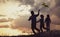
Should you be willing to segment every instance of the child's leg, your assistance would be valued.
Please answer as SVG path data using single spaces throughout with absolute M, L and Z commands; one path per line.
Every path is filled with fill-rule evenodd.
M 41 24 L 40 27 L 40 31 L 43 32 L 43 28 L 42 30 L 43 26 Z

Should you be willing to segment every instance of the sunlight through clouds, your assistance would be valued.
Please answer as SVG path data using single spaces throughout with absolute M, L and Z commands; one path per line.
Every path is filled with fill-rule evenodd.
M 16 19 L 18 17 L 18 15 L 30 14 L 28 13 L 30 8 L 31 9 L 31 7 L 29 5 L 26 6 L 26 5 L 21 5 L 20 7 L 19 5 L 11 2 L 8 2 L 0 6 L 2 8 L 0 9 L 1 11 L 0 11 L 0 14 L 2 12 L 2 14 L 6 15 L 8 18 L 13 18 L 13 19 Z M 2 9 L 2 10 L 1 10 Z M 2 11 L 3 11 L 3 12 Z
M 59 10 L 60 9 L 60 7 L 58 7 L 59 9 L 54 10 L 55 8 L 54 7 L 56 6 L 56 0 L 0 0 L 0 32 L 2 33 L 0 35 L 2 35 L 2 34 L 5 35 L 5 34 L 11 36 L 11 35 L 19 35 L 19 34 L 22 35 L 22 31 L 21 30 L 17 30 L 20 29 L 20 27 L 22 27 L 21 29 L 24 30 L 23 27 L 25 27 L 26 32 L 28 31 L 26 28 L 30 29 L 30 22 L 28 22 L 28 19 L 31 14 L 30 13 L 31 10 L 33 10 L 36 14 L 40 8 L 41 9 L 40 13 L 41 12 L 41 14 L 44 14 L 45 15 L 48 14 L 48 13 L 51 14 L 51 17 L 53 21 L 53 19 L 57 19 L 57 18 L 54 18 L 56 14 L 56 17 L 60 15 L 59 12 L 57 12 L 56 10 Z M 42 6 L 42 3 L 46 3 L 49 7 L 48 9 Z M 54 10 L 53 12 L 50 12 L 52 9 Z M 24 35 L 28 35 L 28 33 L 25 33 Z M 52 17 L 52 15 L 54 15 L 54 17 Z M 58 19 L 58 22 L 60 18 Z M 15 29 L 13 29 L 15 27 Z M 49 12 L 47 13 L 47 12 Z M 54 27 L 52 26 L 52 27 Z M 2 27 L 4 27 L 2 28 Z M 53 9 L 54 8 L 54 9 Z M 55 11 L 55 12 L 54 12 Z M 55 13 L 56 12 L 56 13 Z M 59 14 L 59 15 L 58 15 Z M 39 17 L 40 18 L 40 17 Z M 55 21 L 55 20 L 54 20 Z M 55 22 L 54 22 L 55 23 Z M 60 23 L 59 23 L 60 24 Z M 29 32 L 30 32 L 30 31 Z M 7 33 L 7 34 L 6 33 Z M 20 34 L 21 33 L 21 34 Z

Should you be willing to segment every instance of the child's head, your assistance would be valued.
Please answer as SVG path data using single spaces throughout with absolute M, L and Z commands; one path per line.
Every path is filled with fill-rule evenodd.
M 40 15 L 41 18 L 44 18 L 44 15 Z
M 34 15 L 34 11 L 31 11 L 31 14 Z
M 48 17 L 50 17 L 48 13 L 47 16 Z

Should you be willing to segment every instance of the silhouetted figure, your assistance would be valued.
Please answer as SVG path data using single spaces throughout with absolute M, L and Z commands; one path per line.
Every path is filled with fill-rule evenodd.
M 49 14 L 48 14 L 45 20 L 47 31 L 50 31 L 50 26 L 51 20 Z
M 36 22 L 40 22 L 40 31 L 43 32 L 43 28 L 46 29 L 44 26 L 44 16 L 42 15 L 40 15 L 41 19 Z
M 39 14 L 39 11 L 41 10 L 39 10 L 37 15 L 34 14 L 34 11 L 31 11 L 31 15 L 28 20 L 30 21 L 31 19 L 31 28 L 34 34 L 36 34 L 35 30 L 38 30 L 36 31 L 40 32 L 40 30 L 36 28 L 36 18 Z

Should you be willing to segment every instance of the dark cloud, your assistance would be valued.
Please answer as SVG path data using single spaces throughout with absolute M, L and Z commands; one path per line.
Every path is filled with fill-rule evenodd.
M 53 18 L 52 19 L 52 23 L 58 25 L 60 25 L 60 7 L 55 7 L 55 9 L 54 7 L 51 13 L 51 14 L 57 16 Z
M 56 4 L 56 6 L 60 6 L 60 0 L 55 0 Z
M 55 0 L 56 5 L 55 5 L 53 9 L 52 7 L 52 10 L 53 14 L 54 14 L 60 17 L 60 0 Z
M 47 8 L 43 7 L 42 8 L 41 7 L 43 2 L 45 2 L 47 5 L 51 5 L 49 4 L 51 3 L 46 0 L 44 1 L 42 2 L 41 0 L 15 0 L 18 1 L 21 3 L 23 4 L 21 5 L 29 5 L 33 8 L 30 9 L 31 12 L 31 10 L 36 11 L 39 9 L 43 10 L 44 12 L 45 10 Z M 48 3 L 46 3 L 46 2 L 47 2 Z
M 19 1 L 23 4 L 28 5 L 34 5 L 34 0 L 17 0 L 15 1 Z
M 48 11 L 48 14 L 54 15 L 57 16 L 57 17 L 54 18 L 52 18 L 52 22 L 53 24 L 57 24 L 57 25 L 60 24 L 60 20 L 59 20 L 60 18 L 59 17 L 60 17 L 60 2 L 59 2 L 60 0 L 55 0 L 53 2 L 50 1 L 50 2 L 44 1 L 47 2 L 46 4 L 50 7 L 50 5 L 53 5 L 53 8 L 50 8 L 50 10 L 48 10 L 48 8 L 44 7 L 41 8 L 41 11 L 44 12 L 47 14 Z M 22 3 L 22 5 L 30 5 L 32 7 L 31 10 L 33 10 L 33 11 L 37 11 L 38 9 L 40 9 L 41 6 L 43 6 L 41 5 L 42 4 L 41 2 L 37 3 L 38 1 L 40 1 L 40 0 L 35 1 L 35 0 L 17 0 L 17 1 L 20 1 Z M 56 3 L 55 5 L 54 4 L 52 4 L 54 2 Z M 36 4 L 34 5 L 34 4 Z M 55 19 L 53 20 L 53 19 Z M 20 24 L 22 24 L 20 23 Z M 57 17 L 58 17 L 58 18 Z M 25 20 L 26 21 L 26 20 Z M 21 21 L 22 22 L 22 21 Z M 29 27 L 29 26 L 28 26 Z
M 47 11 L 49 9 L 41 4 L 45 2 L 38 2 L 40 3 L 35 2 L 36 6 L 35 4 L 31 10 L 35 11 L 35 12 L 39 10 L 40 9 L 42 11 Z M 45 3 L 49 6 L 48 4 L 50 3 Z
M 55 16 L 58 16 L 54 18 L 55 19 L 55 21 L 52 19 L 53 22 L 52 22 L 53 24 L 60 24 L 60 20 L 59 19 L 60 19 L 60 0 L 52 0 L 53 1 L 47 2 L 47 0 L 45 0 L 45 2 L 47 2 L 46 4 L 50 7 L 51 6 L 53 5 L 53 7 L 50 8 L 50 10 L 48 10 L 48 8 L 42 7 L 41 10 L 41 11 L 46 13 L 48 12 L 48 14 L 55 15 Z M 32 7 L 31 10 L 36 11 L 41 8 L 40 8 L 42 5 L 41 5 L 42 3 L 41 2 L 37 3 L 38 1 L 40 1 L 40 0 L 35 1 L 35 0 L 17 0 L 17 1 L 20 1 L 23 5 L 30 5 Z M 36 4 L 34 5 L 34 4 Z M 57 21 L 55 22 L 55 21 Z M 44 1 L 43 2 L 44 2 Z M 54 3 L 54 4 L 53 4 Z M 56 4 L 55 3 L 56 3 Z M 55 4 L 55 5 L 54 4 Z M 57 18 L 58 17 L 58 18 Z
M 55 13 L 59 18 L 60 16 L 60 7 L 57 7 L 55 11 Z
M 52 9 L 51 13 L 57 16 L 58 17 L 60 17 L 60 6 L 58 7 L 56 7 Z
M 13 1 L 17 1 L 21 3 L 21 5 L 29 5 L 33 8 L 29 9 L 32 10 L 36 12 L 36 10 L 37 12 L 39 8 L 40 10 L 40 6 L 41 8 L 41 11 L 46 13 L 47 12 L 52 15 L 58 16 L 54 18 L 52 18 L 52 20 L 53 22 L 51 23 L 56 24 L 60 24 L 60 19 L 59 21 L 60 17 L 60 0 L 55 0 L 56 6 L 55 4 L 53 8 L 50 8 L 51 10 L 49 12 L 48 8 L 45 7 L 41 7 L 42 5 L 40 4 L 42 4 L 41 1 L 42 0 L 36 0 L 38 1 L 32 0 L 15 0 Z M 29 24 L 27 20 L 29 19 L 26 19 L 28 18 L 24 19 L 24 16 L 22 20 L 20 17 L 17 21 L 16 19 L 15 22 L 16 27 L 24 26 L 29 27 L 30 25 L 29 26 L 30 22 Z M 45 2 L 47 2 L 46 4 L 50 7 L 50 5 L 54 5 L 52 3 L 55 1 L 51 2 L 52 1 L 48 2 L 47 0 L 45 0 Z M 11 0 L 11 1 L 12 1 L 13 0 Z M 5 1 L 4 0 L 4 2 L 5 2 Z M 54 20 L 53 21 L 53 19 L 54 19 Z M 27 21 L 27 22 L 26 23 L 26 21 Z M 26 25 L 25 26 L 25 24 L 26 24 Z M 43 2 L 44 2 L 44 1 L 43 1 Z
M 58 16 L 54 15 L 52 15 L 51 18 L 52 24 L 56 25 L 60 25 L 60 18 Z
M 40 5 L 42 4 L 38 4 L 35 6 L 32 6 L 34 7 L 30 10 L 36 11 L 40 9 Z
M 54 17 L 52 19 L 52 24 L 60 25 L 60 0 L 55 0 L 55 4 L 56 3 L 54 7 L 52 8 L 51 9 L 49 14 L 54 15 Z

